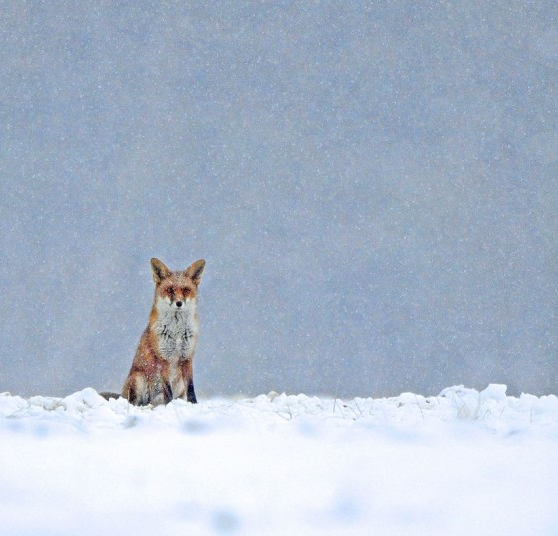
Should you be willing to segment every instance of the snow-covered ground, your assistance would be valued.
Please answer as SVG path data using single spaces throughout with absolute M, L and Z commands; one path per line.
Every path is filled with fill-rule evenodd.
M 351 400 L 270 394 L 241 400 L 211 398 L 194 406 L 178 400 L 158 408 L 135 408 L 122 399 L 106 401 L 90 388 L 64 398 L 36 397 L 28 399 L 0 394 L 0 531 L 2 535 L 176 534 L 195 535 L 231 534 L 248 535 L 445 535 L 558 535 L 558 397 L 506 397 L 504 386 L 492 385 L 482 392 L 458 387 L 447 389 L 438 397 L 426 398 L 411 393 L 388 399 L 358 398 Z

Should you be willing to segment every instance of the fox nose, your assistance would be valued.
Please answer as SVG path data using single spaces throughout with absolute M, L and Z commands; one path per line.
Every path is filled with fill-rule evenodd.
M 181 308 L 182 306 L 182 301 L 177 301 L 175 304 L 177 308 Z

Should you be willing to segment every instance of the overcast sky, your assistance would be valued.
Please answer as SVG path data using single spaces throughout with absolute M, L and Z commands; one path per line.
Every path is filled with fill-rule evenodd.
M 494 382 L 509 384 L 509 394 L 557 392 L 558 367 L 558 254 L 558 4 L 554 2 L 400 2 L 3 2 L 0 23 L 0 301 L 0 391 L 25 394 L 63 395 L 85 387 L 120 390 L 151 309 L 153 288 L 148 260 L 155 255 L 176 270 L 202 257 L 208 261 L 199 296 L 201 331 L 195 363 L 198 396 L 252 394 L 270 391 L 347 396 L 390 396 L 408 390 L 432 395 L 455 383 L 480 388 Z

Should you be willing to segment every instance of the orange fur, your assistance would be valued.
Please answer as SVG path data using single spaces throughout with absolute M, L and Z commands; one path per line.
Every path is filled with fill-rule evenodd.
M 197 402 L 194 390 L 193 375 L 193 359 L 197 342 L 198 325 L 197 308 L 197 293 L 205 265 L 205 260 L 198 260 L 184 271 L 170 271 L 159 259 L 151 259 L 152 274 L 155 284 L 155 296 L 147 327 L 140 340 L 130 371 L 121 394 L 133 404 L 139 405 L 168 403 L 173 399 L 180 398 L 193 403 Z

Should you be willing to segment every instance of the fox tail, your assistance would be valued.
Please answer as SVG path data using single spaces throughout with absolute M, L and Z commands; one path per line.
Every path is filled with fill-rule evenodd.
M 121 397 L 121 394 L 117 393 L 109 392 L 100 392 L 99 394 L 108 401 L 110 399 L 117 399 Z

